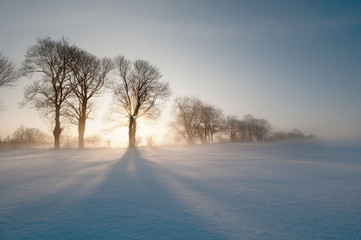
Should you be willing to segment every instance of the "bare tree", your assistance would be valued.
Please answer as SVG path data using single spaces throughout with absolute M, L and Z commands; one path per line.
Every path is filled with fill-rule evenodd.
M 254 133 L 257 141 L 264 141 L 269 133 L 271 132 L 272 128 L 271 124 L 265 119 L 256 119 L 255 122 L 255 128 Z
M 72 60 L 72 56 L 71 52 L 74 47 L 70 45 L 68 41 L 63 38 L 57 41 L 47 38 L 38 39 L 36 43 L 28 49 L 22 67 L 22 73 L 31 77 L 33 73 L 40 78 L 27 86 L 25 90 L 25 98 L 23 104 L 27 104 L 29 103 L 38 110 L 45 112 L 49 117 L 53 117 L 55 123 L 53 132 L 54 140 L 54 148 L 56 149 L 60 148 L 60 136 L 62 132 L 60 121 L 61 115 L 62 117 L 64 104 L 72 92 L 72 88 L 70 82 L 70 73 L 71 71 L 70 64 Z
M 78 144 L 79 148 L 84 148 L 84 136 L 86 124 L 86 121 L 93 109 L 91 99 L 101 94 L 101 91 L 106 82 L 108 73 L 112 70 L 113 64 L 111 60 L 106 58 L 100 60 L 95 56 L 85 51 L 75 47 L 72 52 L 73 58 L 70 65 L 71 71 L 71 75 L 70 82 L 72 90 L 76 100 L 75 101 L 70 98 L 66 101 L 67 105 L 67 111 L 65 111 L 65 115 L 69 118 L 72 123 L 78 126 Z
M 29 148 L 34 147 L 46 144 L 48 141 L 48 136 L 45 134 L 40 130 L 36 128 L 28 128 L 24 126 L 20 126 L 13 134 L 13 136 L 12 140 L 17 146 L 17 148 L 24 148 L 22 147 Z
M 209 127 L 209 142 L 213 143 L 214 141 L 214 134 L 215 134 L 221 130 L 224 117 L 223 115 L 223 111 L 221 109 L 211 106 L 210 111 L 210 119 L 208 129 Z
M 169 124 L 174 131 L 182 136 L 185 140 L 187 144 L 192 144 L 195 142 L 196 138 L 200 131 L 202 122 L 202 112 L 203 104 L 198 98 L 194 97 L 190 97 L 184 96 L 186 97 L 177 97 L 174 104 L 173 109 L 175 116 L 175 120 Z
M 237 140 L 237 136 L 238 128 L 240 121 L 237 116 L 233 115 L 231 116 L 227 116 L 227 117 L 224 124 L 224 129 L 227 134 L 228 135 L 229 135 L 231 143 L 232 142 L 236 142 Z
M 266 137 L 270 132 L 272 128 L 271 124 L 265 119 L 261 119 L 255 118 L 251 115 L 248 115 L 244 116 L 243 120 L 247 129 L 248 135 L 249 140 L 256 139 L 254 140 L 260 141 L 264 141 Z
M 14 82 L 16 81 L 18 77 L 18 73 L 15 67 L 15 64 L 12 62 L 0 51 L 0 88 L 5 87 L 9 87 L 14 86 Z
M 137 60 L 133 62 L 129 61 L 123 56 L 117 56 L 114 61 L 117 74 L 119 78 L 113 85 L 114 96 L 113 107 L 112 109 L 118 113 L 122 117 L 128 119 L 129 137 L 129 147 L 136 147 L 136 129 L 138 120 L 145 118 L 156 119 L 160 114 L 159 102 L 168 98 L 171 94 L 169 83 L 161 81 L 161 74 L 158 68 L 143 60 Z
M 208 143 L 213 143 L 213 138 L 214 134 L 218 132 L 221 128 L 223 120 L 223 114 L 222 110 L 208 104 L 204 104 L 206 105 L 203 105 L 201 111 L 202 117 L 202 121 L 200 133 L 199 135 L 204 143 L 210 142 Z
M 211 110 L 212 106 L 208 105 L 204 105 L 203 102 L 200 110 L 201 112 L 201 123 L 198 130 L 198 134 L 200 139 L 203 144 L 207 143 L 208 140 L 210 135 L 209 132 L 211 117 Z

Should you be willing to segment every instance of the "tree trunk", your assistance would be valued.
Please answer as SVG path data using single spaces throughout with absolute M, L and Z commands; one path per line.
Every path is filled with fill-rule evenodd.
M 60 109 L 58 108 L 56 108 L 55 117 L 55 126 L 53 131 L 54 141 L 54 149 L 59 149 L 60 147 L 60 137 L 62 130 L 60 126 Z
M 186 142 L 188 145 L 192 144 L 192 140 L 193 142 L 191 135 L 188 134 L 187 137 Z
M 79 118 L 78 129 L 78 147 L 80 148 L 84 148 L 84 139 L 85 127 L 85 123 L 86 125 L 85 120 L 86 120 L 85 117 L 81 117 Z
M 204 136 L 202 142 L 204 144 L 206 144 L 207 140 L 207 134 L 206 127 L 204 127 Z M 201 139 L 202 139 L 202 138 L 201 137 Z
M 81 116 L 79 117 L 78 128 L 78 147 L 80 148 L 84 148 L 84 138 L 85 130 L 86 120 L 86 116 L 87 102 L 86 100 L 82 103 Z
M 134 123 L 134 118 L 132 115 L 129 119 L 129 131 L 128 135 L 129 139 L 129 148 L 131 148 L 135 147 L 135 143 L 133 141 L 133 135 L 134 125 L 133 127 Z
M 132 142 L 133 140 L 133 147 L 134 147 L 138 146 L 136 144 L 136 118 L 134 118 L 133 121 L 133 135 L 132 138 L 133 136 Z

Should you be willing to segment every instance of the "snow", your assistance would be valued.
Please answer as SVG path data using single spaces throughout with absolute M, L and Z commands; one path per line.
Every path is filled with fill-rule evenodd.
M 0 239 L 361 239 L 361 144 L 353 142 L 296 142 L 284 143 L 223 144 L 171 147 L 141 148 L 137 150 L 111 149 L 0 151 Z

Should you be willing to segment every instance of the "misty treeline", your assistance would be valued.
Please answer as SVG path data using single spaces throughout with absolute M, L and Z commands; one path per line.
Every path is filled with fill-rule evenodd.
M 162 80 L 162 75 L 158 68 L 147 61 L 139 59 L 132 61 L 121 55 L 111 58 L 100 58 L 63 38 L 56 40 L 46 37 L 37 39 L 35 43 L 26 50 L 25 59 L 19 69 L 6 57 L 0 52 L 0 87 L 13 87 L 15 82 L 20 76 L 24 76 L 31 80 L 24 90 L 24 99 L 20 106 L 27 105 L 36 109 L 51 123 L 53 143 L 55 149 L 62 147 L 74 147 L 75 141 L 73 137 L 63 133 L 64 121 L 76 125 L 78 130 L 77 144 L 79 148 L 84 148 L 85 140 L 86 122 L 96 110 L 94 106 L 94 99 L 103 95 L 106 90 L 110 90 L 113 95 L 111 106 L 101 106 L 108 107 L 107 118 L 115 127 L 128 126 L 128 135 L 129 147 L 137 147 L 140 142 L 140 137 L 136 136 L 138 125 L 144 119 L 157 119 L 160 115 L 163 105 L 172 94 L 169 83 Z M 266 120 L 247 115 L 240 119 L 235 116 L 229 116 L 225 117 L 222 110 L 204 102 L 197 98 L 188 96 L 175 98 L 173 109 L 174 118 L 169 125 L 176 134 L 184 138 L 187 144 L 220 142 L 229 141 L 233 142 L 296 139 L 307 138 L 299 130 L 289 133 L 278 132 L 271 135 L 272 125 Z M 39 130 L 22 126 L 14 132 L 13 136 L 0 140 L 2 145 L 21 148 L 49 145 L 50 137 Z M 155 141 L 151 136 L 145 140 L 150 147 Z M 99 142 L 101 137 L 97 136 L 87 144 Z
M 14 131 L 12 135 L 9 135 L 3 138 L 0 135 L 0 149 L 18 149 L 51 148 L 53 145 L 53 137 L 45 133 L 41 130 L 37 128 L 30 128 L 25 126 L 21 126 Z M 78 146 L 77 138 L 69 134 L 62 134 L 60 139 L 62 144 L 61 147 L 64 148 L 74 148 Z M 101 136 L 95 134 L 91 136 L 84 138 L 84 143 L 89 147 L 96 147 L 100 146 L 103 140 Z
M 224 116 L 222 109 L 213 106 L 200 100 L 199 98 L 195 97 L 183 96 L 185 97 L 176 97 L 173 107 L 174 120 L 169 124 L 173 131 L 184 139 L 187 144 L 202 143 L 227 142 L 256 142 L 279 140 L 285 140 L 308 139 L 314 138 L 314 136 L 307 136 L 299 130 L 295 130 L 286 133 L 282 132 L 272 132 L 272 128 L 271 124 L 267 119 L 257 118 L 250 114 L 246 115 L 241 119 L 234 115 L 228 116 Z

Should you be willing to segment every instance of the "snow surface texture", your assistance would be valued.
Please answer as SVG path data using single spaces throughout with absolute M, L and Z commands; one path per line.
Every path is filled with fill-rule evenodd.
M 308 143 L 228 144 L 199 146 L 142 148 L 137 150 L 111 149 L 12 151 L 0 151 L 0 239 L 223 239 L 361 239 L 361 145 L 313 142 Z

